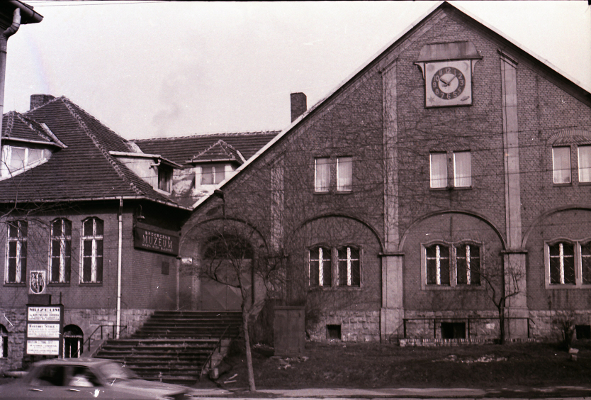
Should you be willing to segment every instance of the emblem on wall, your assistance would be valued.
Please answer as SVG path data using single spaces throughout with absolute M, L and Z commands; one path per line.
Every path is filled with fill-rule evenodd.
M 43 271 L 30 271 L 29 288 L 29 294 L 41 294 L 45 293 L 46 285 L 46 271 L 42 270 Z

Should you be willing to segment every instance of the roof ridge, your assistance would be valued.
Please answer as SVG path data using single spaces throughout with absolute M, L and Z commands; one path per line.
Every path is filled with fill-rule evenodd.
M 81 118 L 81 116 L 74 110 L 73 106 L 79 107 L 64 96 L 63 95 L 60 99 L 81 127 L 84 132 L 93 142 L 106 159 L 111 165 L 120 178 L 130 186 L 133 191 L 140 195 L 146 195 L 134 183 L 129 180 L 116 161 L 108 152 Z M 80 110 L 86 113 L 87 112 L 80 108 Z
M 279 130 L 265 130 L 263 131 L 240 132 L 212 133 L 201 133 L 191 134 L 183 136 L 152 138 L 136 139 L 132 139 L 133 142 L 162 141 L 160 140 L 173 140 L 189 138 L 201 137 L 224 136 L 253 136 L 263 134 L 277 134 L 283 131 Z

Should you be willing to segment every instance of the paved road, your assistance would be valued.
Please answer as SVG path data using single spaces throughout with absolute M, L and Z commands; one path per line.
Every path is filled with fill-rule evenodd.
M 507 389 L 491 390 L 460 388 L 424 388 L 366 389 L 315 389 L 277 390 L 263 389 L 254 394 L 232 390 L 214 389 L 194 389 L 191 394 L 195 397 L 199 397 L 203 400 L 210 399 L 218 399 L 222 397 L 229 397 L 237 399 L 244 398 L 277 398 L 295 400 L 343 398 L 352 399 L 377 399 L 381 400 L 390 399 L 479 399 L 487 398 L 528 399 L 538 399 L 542 398 L 551 399 L 567 398 L 572 399 L 591 399 L 591 386 L 571 387 L 558 387 L 536 388 L 523 390 Z

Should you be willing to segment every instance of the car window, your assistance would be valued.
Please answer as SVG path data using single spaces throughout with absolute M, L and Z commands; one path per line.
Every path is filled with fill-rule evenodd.
M 51 365 L 47 365 L 39 368 L 39 370 L 32 382 L 33 385 L 40 386 L 64 386 L 65 379 L 66 375 L 64 366 Z
M 136 379 L 137 377 L 134 372 L 127 368 L 125 368 L 117 363 L 112 362 L 99 365 L 97 369 L 99 370 L 101 375 L 108 381 L 112 381 L 114 379 Z
M 95 374 L 91 372 L 89 368 L 84 366 L 73 366 L 71 370 L 69 381 L 69 386 L 82 387 L 93 387 L 100 386 L 100 383 Z

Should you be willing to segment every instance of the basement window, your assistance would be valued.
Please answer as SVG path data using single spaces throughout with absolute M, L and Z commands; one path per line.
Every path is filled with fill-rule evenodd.
M 332 340 L 341 340 L 341 325 L 326 325 L 327 337 L 327 339 Z
M 441 322 L 441 335 L 442 339 L 466 339 L 466 327 L 464 322 Z
M 586 339 L 591 339 L 591 326 L 589 325 L 577 325 L 575 326 L 576 338 L 577 340 Z

